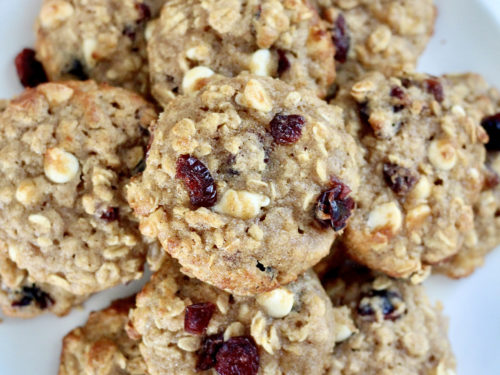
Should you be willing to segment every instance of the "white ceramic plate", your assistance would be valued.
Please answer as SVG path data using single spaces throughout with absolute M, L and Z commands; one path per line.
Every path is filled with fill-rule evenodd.
M 500 375 L 500 250 L 489 256 L 485 267 L 469 278 L 457 282 L 434 276 L 426 284 L 428 292 L 433 299 L 443 301 L 445 312 L 451 318 L 450 327 L 451 340 L 459 362 L 458 375 Z M 500 88 L 500 0 L 436 0 L 439 10 L 439 16 L 435 35 L 420 63 L 420 70 L 436 74 L 447 72 L 475 71 L 484 74 L 490 82 Z M 92 297 L 81 310 L 76 310 L 63 319 L 48 315 L 26 321 L 5 318 L 0 325 L 0 375 L 47 375 L 56 374 L 62 337 L 73 328 L 84 323 L 90 311 L 105 307 L 111 300 L 128 295 L 140 289 L 142 283 L 136 283 L 127 287 L 119 287 Z M 0 97 L 8 98 L 23 91 L 16 77 L 13 59 L 21 48 L 34 45 L 32 28 L 41 0 L 0 0 Z

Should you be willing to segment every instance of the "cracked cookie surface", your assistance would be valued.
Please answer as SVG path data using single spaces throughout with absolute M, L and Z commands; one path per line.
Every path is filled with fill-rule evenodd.
M 178 94 L 189 94 L 196 90 L 206 79 L 215 73 L 230 77 L 235 76 L 244 71 L 260 75 L 279 78 L 298 88 L 310 88 L 322 97 L 335 78 L 334 47 L 324 25 L 315 11 L 306 0 L 232 0 L 228 1 L 214 0 L 171 0 L 166 3 L 148 41 L 148 52 L 153 95 L 160 103 L 165 104 Z
M 414 285 L 404 281 L 398 281 L 369 271 L 356 265 L 345 264 L 337 269 L 330 269 L 324 280 L 326 290 L 333 303 L 334 309 L 339 316 L 335 321 L 341 321 L 340 315 L 344 317 L 344 325 L 337 325 L 337 340 L 327 375 L 352 375 L 356 374 L 373 375 L 399 374 L 404 375 L 418 374 L 427 375 L 455 375 L 455 361 L 447 335 L 447 320 L 443 317 L 440 306 L 433 306 L 429 301 L 422 286 Z
M 0 147 L 0 238 L 5 244 L 0 250 L 38 283 L 47 283 L 64 289 L 73 294 L 84 295 L 102 290 L 118 284 L 139 278 L 142 274 L 147 245 L 140 235 L 137 222 L 124 198 L 124 186 L 142 160 L 148 140 L 148 125 L 157 117 L 153 107 L 137 95 L 128 91 L 91 82 L 68 82 L 62 83 L 48 83 L 26 91 L 20 96 L 12 100 L 0 117 L 2 123 Z
M 296 91 L 285 83 L 269 78 L 244 75 L 236 78 L 214 81 L 193 97 L 179 97 L 172 102 L 155 125 L 152 144 L 148 156 L 144 173 L 131 181 L 127 193 L 128 200 L 141 222 L 141 233 L 159 239 L 166 251 L 179 260 L 186 273 L 218 287 L 240 295 L 253 295 L 289 283 L 327 254 L 334 239 L 346 224 L 354 205 L 348 191 L 358 189 L 357 145 L 345 130 L 341 110 L 318 99 L 308 91 Z
M 165 0 L 44 0 L 36 25 L 37 41 L 36 45 L 37 57 L 42 62 L 50 80 L 73 79 L 92 79 L 133 90 L 147 95 L 149 91 L 149 79 L 145 33 L 147 22 L 152 18 L 157 16 Z
M 418 58 L 425 48 L 434 31 L 436 12 L 433 0 L 313 0 L 312 2 L 317 8 L 324 19 L 328 22 L 336 48 L 336 58 L 338 74 L 338 83 L 342 85 L 355 79 L 367 71 L 379 71 L 387 75 L 393 75 L 406 71 L 411 71 L 415 69 Z
M 287 286 L 255 297 L 240 297 L 232 295 L 195 279 L 191 279 L 181 273 L 178 265 L 174 260 L 169 260 L 137 296 L 137 306 L 131 313 L 131 332 L 136 331 L 141 340 L 140 349 L 151 375 L 178 374 L 216 373 L 224 375 L 239 373 L 246 374 L 304 374 L 319 375 L 324 373 L 326 362 L 334 346 L 333 332 L 334 320 L 330 301 L 314 273 L 309 271 Z M 237 353 L 244 353 L 252 367 L 248 368 L 234 357 Z M 233 364 L 232 372 L 227 372 L 227 364 Z
M 359 140 L 366 164 L 361 167 L 361 183 L 363 187 L 355 198 L 357 205 L 343 239 L 349 250 L 350 255 L 363 264 L 396 277 L 408 277 L 414 273 L 426 272 L 427 268 L 456 254 L 464 243 L 465 238 L 473 228 L 473 206 L 479 197 L 484 177 L 485 143 L 489 137 L 476 119 L 475 112 L 469 113 L 467 105 L 456 91 L 453 83 L 444 77 L 440 78 L 423 75 L 411 75 L 400 78 L 386 78 L 380 73 L 371 73 L 352 86 L 351 90 L 337 99 L 337 103 L 345 108 L 347 118 L 346 122 L 349 129 Z
M 126 332 L 129 310 L 135 306 L 135 295 L 126 299 L 114 301 L 108 308 L 98 311 L 92 312 L 84 325 L 73 330 L 64 337 L 63 342 L 58 375 L 100 374 L 141 375 L 148 374 L 144 361 L 139 350 L 138 342 L 129 337 Z

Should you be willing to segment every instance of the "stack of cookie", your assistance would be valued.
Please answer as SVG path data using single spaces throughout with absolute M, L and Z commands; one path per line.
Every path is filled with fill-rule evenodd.
M 20 79 L 27 88 L 22 95 L 0 104 L 0 307 L 6 315 L 28 318 L 48 311 L 62 316 L 96 292 L 141 278 L 146 265 L 154 274 L 138 296 L 113 303 L 108 309 L 92 313 L 86 325 L 71 332 L 64 339 L 59 375 L 88 374 L 281 374 L 302 375 L 400 374 L 453 375 L 455 366 L 440 308 L 430 304 L 420 283 L 434 270 L 453 277 L 466 277 L 482 264 L 485 255 L 500 242 L 500 142 L 500 94 L 475 74 L 432 76 L 414 72 L 417 61 L 432 34 L 437 10 L 430 0 L 44 0 L 36 25 L 36 52 L 26 49 L 15 59 Z

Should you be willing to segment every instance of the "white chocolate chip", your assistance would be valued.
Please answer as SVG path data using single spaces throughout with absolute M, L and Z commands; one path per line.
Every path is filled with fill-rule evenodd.
M 216 212 L 228 215 L 245 220 L 253 218 L 259 215 L 261 208 L 269 205 L 270 199 L 266 196 L 256 193 L 245 191 L 237 191 L 230 189 L 225 192 L 220 201 L 214 208 Z
M 51 222 L 48 218 L 41 214 L 33 214 L 28 217 L 29 222 L 35 225 L 41 230 L 45 232 L 51 231 L 50 230 L 51 226 Z
M 451 108 L 451 112 L 458 117 L 465 117 L 466 115 L 466 113 L 463 107 L 459 105 L 455 105 Z
M 354 333 L 349 326 L 344 324 L 341 324 L 336 326 L 335 331 L 335 342 L 338 343 L 344 341 L 350 337 L 351 337 L 353 333 Z
M 42 27 L 47 28 L 54 28 L 71 17 L 74 13 L 74 9 L 72 5 L 66 1 L 53 0 L 45 3 L 40 11 L 39 20 Z
M 214 72 L 209 68 L 202 66 L 198 66 L 186 72 L 183 79 L 182 84 L 183 93 L 187 95 L 195 93 L 205 86 L 207 79 L 214 75 Z
M 294 301 L 294 294 L 285 288 L 281 287 L 272 291 L 261 294 L 256 297 L 257 302 L 265 311 L 268 315 L 274 318 L 282 318 L 288 315 L 291 311 L 293 307 Z
M 445 140 L 435 140 L 431 142 L 428 151 L 428 157 L 433 166 L 439 169 L 444 170 L 450 170 L 455 166 L 457 158 L 456 151 L 452 144 Z
M 49 180 L 55 183 L 67 183 L 77 176 L 79 169 L 79 163 L 77 158 L 72 154 L 60 148 L 51 148 L 46 151 L 44 158 L 44 173 Z
M 255 110 L 266 113 L 272 111 L 272 102 L 267 92 L 260 82 L 254 79 L 250 79 L 246 85 L 243 94 L 243 100 L 242 104 L 249 108 L 255 109 Z
M 395 202 L 390 202 L 378 206 L 373 209 L 370 213 L 367 222 L 368 227 L 373 231 L 378 231 L 384 229 L 388 229 L 394 234 L 398 232 L 401 227 L 402 223 L 402 214 L 398 206 Z
M 270 51 L 267 49 L 260 49 L 253 53 L 251 58 L 250 65 L 250 72 L 256 75 L 261 76 L 270 76 L 271 74 L 270 69 L 271 71 L 271 61 L 272 57 Z
M 82 46 L 83 53 L 85 61 L 87 65 L 87 66 L 91 67 L 95 66 L 95 63 L 94 52 L 97 46 L 97 41 L 94 39 L 84 39 Z
M 16 190 L 15 196 L 17 200 L 24 205 L 28 205 L 31 204 L 36 203 L 40 196 L 40 192 L 37 188 L 35 183 L 31 180 L 23 180 L 19 185 Z

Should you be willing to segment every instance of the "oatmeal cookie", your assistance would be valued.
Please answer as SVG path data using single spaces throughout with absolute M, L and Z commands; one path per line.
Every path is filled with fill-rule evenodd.
M 191 279 L 181 273 L 176 262 L 170 259 L 137 296 L 137 307 L 130 313 L 131 325 L 130 333 L 135 331 L 142 340 L 140 349 L 151 375 L 174 374 L 194 375 L 205 370 L 215 369 L 219 375 L 252 374 L 320 375 L 324 373 L 326 362 L 331 354 L 334 343 L 334 319 L 330 302 L 315 274 L 309 270 L 293 283 L 256 297 L 240 297 L 232 295 L 195 279 Z
M 138 95 L 125 90 L 97 84 L 93 81 L 68 83 L 48 83 L 26 91 L 20 96 L 12 100 L 0 116 L 2 126 L 0 130 L 0 238 L 5 244 L 0 250 L 38 283 L 47 283 L 64 289 L 72 294 L 85 295 L 141 277 L 147 247 L 139 232 L 137 223 L 124 198 L 124 185 L 140 166 L 149 137 L 147 127 L 156 117 L 155 109 Z
M 145 33 L 148 20 L 158 15 L 160 8 L 166 0 L 44 0 L 36 25 L 37 41 L 36 45 L 37 57 L 42 63 L 50 80 L 73 79 L 86 79 L 91 78 L 99 82 L 104 82 L 117 86 L 121 86 L 145 94 L 149 93 L 149 79 Z
M 86 298 L 86 296 L 76 296 L 59 287 L 43 283 L 35 283 L 29 276 L 26 271 L 21 270 L 6 256 L 0 253 L 0 308 L 6 316 L 21 318 L 31 318 L 47 312 L 62 316 L 66 315 L 72 307 L 81 304 Z
M 338 77 L 338 83 L 342 85 L 353 80 L 368 71 L 379 71 L 390 76 L 401 72 L 414 70 L 418 58 L 425 48 L 434 31 L 435 20 L 437 12 L 432 0 L 312 0 L 322 16 L 328 22 L 336 49 L 335 59 L 337 63 Z
M 345 324 L 338 327 L 336 344 L 327 375 L 388 375 L 392 374 L 405 375 L 455 375 L 455 362 L 447 335 L 447 321 L 442 315 L 440 307 L 431 305 L 422 286 L 412 284 L 372 273 L 368 270 L 355 265 L 345 264 L 339 269 L 332 269 L 325 281 L 326 289 L 333 303 L 337 322 L 343 315 Z
M 500 93 L 495 89 L 489 86 L 483 78 L 476 74 L 464 74 L 466 75 L 447 76 L 448 80 L 454 82 L 455 86 L 454 92 L 464 100 L 468 113 L 476 114 L 476 121 L 481 123 L 489 135 L 489 142 L 485 145 L 488 150 L 486 165 L 486 175 L 482 192 L 478 201 L 474 206 L 474 230 L 469 232 L 460 251 L 451 258 L 439 264 L 436 270 L 454 278 L 459 278 L 468 276 L 477 268 L 483 265 L 485 256 L 493 249 L 500 244 L 500 132 Z
M 243 75 L 235 78 L 214 81 L 193 97 L 179 97 L 173 101 L 157 122 L 144 173 L 129 184 L 128 200 L 141 222 L 141 231 L 147 236 L 158 238 L 167 252 L 178 259 L 186 273 L 201 280 L 239 295 L 253 295 L 289 283 L 327 254 L 334 239 L 345 226 L 354 204 L 348 193 L 358 185 L 356 156 L 358 152 L 354 139 L 345 132 L 341 109 L 319 100 L 310 91 L 297 91 L 283 82 L 265 77 Z
M 486 153 L 484 143 L 488 140 L 488 136 L 477 120 L 474 112 L 469 113 L 466 103 L 457 96 L 452 82 L 445 77 L 440 78 L 423 75 L 408 75 L 402 78 L 386 78 L 380 73 L 370 73 L 354 85 L 347 95 L 341 94 L 336 103 L 344 107 L 348 129 L 358 138 L 363 150 L 365 164 L 361 166 L 361 188 L 356 197 L 357 208 L 346 230 L 344 240 L 352 257 L 361 263 L 395 277 L 407 277 L 415 273 L 427 272 L 429 267 L 456 254 L 462 246 L 465 238 L 473 228 L 473 206 L 479 197 L 483 182 L 483 166 Z
M 148 53 L 153 94 L 160 103 L 165 104 L 178 94 L 192 94 L 209 77 L 215 73 L 230 77 L 235 76 L 244 71 L 263 76 L 277 77 L 299 88 L 307 87 L 315 91 L 320 96 L 324 96 L 328 87 L 335 79 L 334 47 L 325 26 L 307 0 L 170 0 L 165 5 L 148 41 Z
M 126 299 L 114 301 L 108 308 L 91 313 L 85 325 L 72 331 L 64 337 L 60 360 L 59 375 L 101 374 L 106 375 L 144 375 L 148 374 L 144 361 L 139 350 L 138 341 L 129 338 L 126 332 L 129 310 L 135 306 L 135 296 Z

